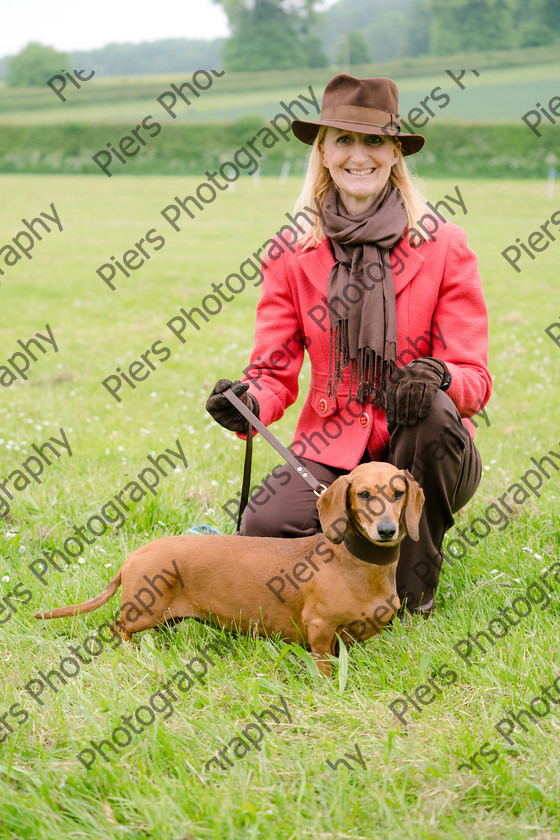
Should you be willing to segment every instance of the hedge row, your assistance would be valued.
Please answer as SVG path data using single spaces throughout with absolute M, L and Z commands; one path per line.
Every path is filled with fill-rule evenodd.
M 409 160 L 422 176 L 513 178 L 545 177 L 551 165 L 560 168 L 560 126 L 538 126 L 543 135 L 539 139 L 525 124 L 460 124 L 440 123 L 432 127 L 428 124 L 421 132 L 428 138 L 423 151 Z M 236 152 L 247 144 L 265 124 L 259 118 L 247 117 L 227 125 L 205 124 L 164 125 L 158 135 L 150 138 L 147 132 L 142 131 L 146 144 L 123 164 L 115 158 L 110 168 L 112 174 L 202 175 L 209 169 L 234 160 Z M 125 130 L 114 125 L 65 124 L 48 126 L 3 126 L 0 135 L 0 173 L 92 174 L 106 177 L 91 158 L 110 143 L 117 148 Z M 307 148 L 292 138 L 289 142 L 282 138 L 271 148 L 264 147 L 262 137 L 254 144 L 261 152 L 260 173 L 269 176 L 279 175 L 286 160 L 291 163 L 290 174 L 301 174 L 305 166 Z M 237 156 L 242 174 L 247 174 L 252 165 L 244 153 Z

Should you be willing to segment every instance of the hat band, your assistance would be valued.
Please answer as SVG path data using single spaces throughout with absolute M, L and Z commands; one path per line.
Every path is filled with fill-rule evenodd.
M 322 109 L 321 119 L 330 121 L 339 120 L 344 122 L 357 123 L 365 125 L 371 125 L 376 127 L 391 128 L 400 131 L 400 124 L 396 116 L 388 112 L 371 108 L 356 106 L 339 105 Z

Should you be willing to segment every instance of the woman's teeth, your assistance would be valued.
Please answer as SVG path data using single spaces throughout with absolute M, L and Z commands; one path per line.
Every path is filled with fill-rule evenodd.
M 362 170 L 357 170 L 349 169 L 346 171 L 353 175 L 360 176 L 365 176 L 370 174 L 373 173 L 374 169 L 372 168 L 368 168 L 370 169 Z

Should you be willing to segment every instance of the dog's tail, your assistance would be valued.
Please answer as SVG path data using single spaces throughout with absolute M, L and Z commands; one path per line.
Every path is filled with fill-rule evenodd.
M 122 566 L 107 586 L 100 594 L 82 603 L 65 607 L 58 608 L 44 614 L 38 613 L 32 616 L 37 619 L 47 619 L 72 616 L 78 614 L 88 613 L 98 609 L 106 603 L 115 593 L 121 584 L 122 570 Z

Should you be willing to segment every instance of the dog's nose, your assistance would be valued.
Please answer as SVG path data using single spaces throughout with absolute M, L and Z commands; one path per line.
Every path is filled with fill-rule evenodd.
M 387 523 L 383 523 L 378 526 L 378 533 L 381 539 L 386 540 L 391 540 L 394 536 L 396 532 L 396 527 L 393 523 L 389 522 Z

